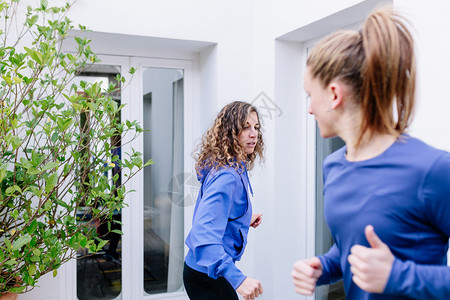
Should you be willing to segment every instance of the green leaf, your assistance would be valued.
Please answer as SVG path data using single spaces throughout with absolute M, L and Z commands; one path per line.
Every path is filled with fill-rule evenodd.
M 81 247 L 83 248 L 86 247 L 87 243 L 87 239 L 84 235 L 79 242 Z
M 52 205 L 52 202 L 49 200 L 47 200 L 44 205 L 43 207 L 45 211 L 46 210 L 47 211 L 51 209 Z
M 51 250 L 51 256 L 53 259 L 57 257 L 58 253 L 58 249 L 56 247 L 52 247 Z
M 19 145 L 20 147 L 20 145 L 22 141 L 18 136 L 14 136 L 11 142 L 13 149 L 14 150 L 16 150 Z M 15 127 L 14 125 L 13 127 Z
M 64 167 L 63 172 L 63 176 L 67 175 L 69 173 L 70 169 L 71 166 L 69 164 L 65 164 Z
M 36 175 L 40 173 L 41 171 L 35 167 L 33 166 L 29 168 L 27 172 L 27 174 L 34 175 Z
M 18 77 L 14 77 L 13 79 L 15 85 L 16 84 L 20 83 L 24 81 L 23 79 Z
M 29 19 L 27 21 L 28 26 L 30 26 L 30 27 L 34 25 L 37 21 L 38 19 L 38 15 L 34 15 Z
M 37 60 L 36 61 L 41 65 L 45 64 L 44 63 L 44 59 L 42 53 L 38 51 L 35 51 L 35 55 L 37 58 Z
M 19 263 L 14 259 L 10 259 L 12 260 L 9 260 L 3 263 L 6 265 L 9 266 L 17 265 Z
M 32 251 L 35 256 L 39 257 L 41 255 L 41 251 L 38 249 L 33 249 L 33 251 Z
M 30 60 L 27 62 L 27 66 L 31 69 L 34 69 L 35 68 L 34 64 L 32 60 Z
M 146 166 L 154 164 L 154 161 L 151 159 L 149 159 L 144 165 L 145 168 Z
M 26 47 L 24 47 L 25 50 L 30 57 L 40 65 L 42 65 L 43 64 L 42 55 L 40 52 L 30 49 Z
M 7 195 L 5 196 L 11 196 L 16 191 L 13 186 L 9 186 L 11 187 L 6 188 L 5 194 Z
M 3 241 L 5 245 L 7 250 L 9 251 L 7 252 L 11 252 L 12 248 L 12 245 L 10 241 L 8 240 L 10 239 L 4 239 L 4 241 Z
M 6 189 L 5 193 L 7 196 L 11 196 L 11 195 L 15 194 L 16 190 L 16 188 L 20 188 L 19 189 L 21 188 L 16 185 L 13 186 L 11 186 Z
M 46 164 L 42 169 L 42 171 L 46 171 L 57 167 L 59 166 L 59 163 L 57 162 L 50 162 Z
M 108 241 L 106 240 L 102 240 L 98 243 L 97 247 L 96 252 L 100 251 L 105 246 Z
M 2 182 L 6 175 L 6 170 L 4 169 L 0 169 L 0 182 Z
M 76 236 L 72 236 L 69 241 L 69 244 L 71 248 L 75 249 L 77 248 L 76 244 L 77 246 L 77 240 Z
M 46 180 L 46 185 L 45 190 L 47 193 L 53 190 L 54 187 L 56 186 L 58 178 L 58 174 L 56 173 L 52 173 Z
M 74 122 L 73 119 L 69 118 L 64 119 L 62 118 L 58 118 L 57 121 L 58 128 L 63 132 L 64 131 Z
M 23 193 L 21 188 L 17 185 L 15 185 L 13 186 L 15 190 L 21 194 Z
M 32 247 L 35 247 L 37 243 L 38 240 L 37 239 L 36 235 L 33 235 L 33 236 L 29 244 L 31 248 Z
M 39 188 L 35 186 L 31 186 L 31 188 L 30 189 L 33 194 L 34 195 L 40 198 L 42 195 L 42 189 L 39 189 Z
M 14 251 L 19 250 L 23 246 L 29 242 L 31 241 L 31 236 L 28 234 L 24 234 L 26 235 L 21 236 L 17 239 L 16 240 L 13 244 L 12 249 Z
M 19 214 L 16 208 L 12 213 L 11 211 L 11 215 L 16 221 L 17 219 Z
M 8 85 L 11 85 L 12 83 L 12 81 L 10 77 L 9 76 L 5 76 L 3 75 L 2 77 Z
M 28 272 L 30 276 L 34 275 L 37 269 L 36 265 L 32 264 L 30 266 L 29 264 L 28 271 Z
M 45 191 L 48 193 L 52 191 L 55 187 L 55 185 L 53 184 L 47 184 L 45 187 Z
M 23 292 L 25 290 L 26 286 L 22 286 L 18 287 L 14 287 L 10 288 L 9 292 L 10 290 L 10 292 L 19 294 Z
M 27 228 L 27 232 L 30 234 L 34 234 L 36 232 L 38 225 L 37 220 L 33 220 Z
M 36 167 L 40 164 L 41 160 L 39 154 L 35 151 L 33 149 L 32 153 L 32 157 L 31 161 L 32 165 Z
M 46 0 L 41 0 L 40 4 L 41 2 L 41 9 L 43 10 L 47 9 L 48 3 L 48 1 Z M 54 278 L 56 276 L 55 274 Z
M 59 133 L 58 132 L 54 132 L 51 137 L 52 142 L 54 142 L 54 143 L 58 140 L 59 136 Z
M 65 202 L 60 199 L 56 199 L 55 202 L 59 205 L 67 209 L 69 209 L 69 205 Z

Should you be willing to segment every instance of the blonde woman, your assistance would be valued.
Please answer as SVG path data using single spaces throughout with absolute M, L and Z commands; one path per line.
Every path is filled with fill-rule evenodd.
M 310 98 L 309 111 L 317 120 L 321 135 L 325 138 L 339 136 L 347 145 L 327 157 L 324 163 L 324 213 L 335 243 L 327 254 L 296 262 L 292 274 L 296 292 L 310 296 L 314 291 L 316 285 L 329 284 L 343 279 L 347 299 L 450 299 L 450 272 L 446 257 L 450 232 L 450 153 L 436 149 L 405 133 L 411 120 L 415 99 L 415 86 L 416 74 L 413 39 L 403 19 L 387 7 L 372 12 L 365 21 L 361 31 L 341 31 L 330 35 L 318 43 L 310 54 L 304 79 L 304 87 Z
M 261 284 L 258 280 L 246 276 L 235 266 L 235 261 L 240 260 L 246 246 L 249 227 L 257 227 L 261 222 L 261 214 L 252 214 L 252 206 L 250 200 L 250 194 L 252 190 L 247 171 L 251 170 L 257 157 L 262 159 L 264 145 L 260 128 L 258 113 L 254 107 L 248 103 L 236 101 L 225 106 L 217 116 L 212 127 L 204 134 L 196 159 L 196 169 L 198 178 L 202 185 L 195 207 L 192 228 L 186 240 L 189 251 L 186 257 L 183 277 L 186 290 L 190 300 L 229 300 L 238 299 L 236 291 L 246 300 L 258 297 L 263 291 Z

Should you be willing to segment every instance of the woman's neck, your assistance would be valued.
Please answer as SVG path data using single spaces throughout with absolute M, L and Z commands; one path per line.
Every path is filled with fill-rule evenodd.
M 373 158 L 381 154 L 393 144 L 398 138 L 399 134 L 374 132 L 369 130 L 364 133 L 361 139 L 359 139 L 363 116 L 361 111 L 358 106 L 351 106 L 352 102 L 343 110 L 340 116 L 336 121 L 337 126 L 336 128 L 338 136 L 345 141 L 347 147 L 346 158 L 350 161 L 361 161 Z
M 381 154 L 391 146 L 397 139 L 399 135 L 393 134 L 389 134 L 375 133 L 371 135 L 369 133 L 365 133 L 358 145 L 358 135 L 354 135 L 351 137 L 343 138 L 346 143 L 347 147 L 346 159 L 350 161 L 361 161 L 370 159 L 375 157 Z

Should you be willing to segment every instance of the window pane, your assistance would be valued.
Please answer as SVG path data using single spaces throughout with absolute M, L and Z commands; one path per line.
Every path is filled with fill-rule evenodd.
M 99 220 L 90 219 L 89 208 L 85 207 L 81 207 L 77 212 L 77 216 L 80 222 L 87 222 L 93 227 L 101 238 L 108 241 L 101 251 L 95 254 L 88 254 L 87 248 L 77 252 L 77 296 L 79 300 L 112 299 L 121 299 L 121 276 L 122 272 L 121 267 L 121 235 L 109 231 L 106 224 L 100 224 Z M 91 83 L 101 82 L 102 88 L 106 88 L 110 83 L 118 84 L 115 78 L 120 71 L 120 67 L 110 66 L 91 66 L 88 72 L 84 72 L 75 78 L 75 84 L 79 84 L 80 80 Z M 88 118 L 80 114 L 80 130 L 88 130 Z M 105 174 L 108 178 L 112 178 L 115 174 L 119 174 L 119 178 L 115 184 L 120 186 L 120 173 L 117 167 L 108 172 L 111 174 Z M 121 158 L 120 144 L 120 137 L 110 143 L 117 146 L 113 151 Z M 121 221 L 121 211 L 115 211 L 113 218 L 116 221 Z M 117 223 L 113 222 L 110 229 L 112 230 L 116 229 L 121 230 L 121 226 Z M 113 95 L 113 99 L 120 105 L 120 94 Z
M 316 228 L 315 255 L 320 255 L 326 253 L 330 248 L 334 242 L 327 224 L 326 223 L 324 217 L 323 177 L 322 163 L 326 156 L 344 146 L 344 142 L 338 137 L 327 139 L 323 139 L 320 135 L 318 126 L 316 126 L 316 204 Z M 316 299 L 321 300 L 333 299 L 334 300 L 344 300 L 345 296 L 342 283 L 341 281 L 332 285 L 328 285 L 317 287 L 316 292 Z
M 172 292 L 182 290 L 182 272 L 184 257 L 184 202 L 179 198 L 184 199 L 183 150 L 183 104 L 184 100 L 183 69 L 146 68 L 143 73 L 143 85 L 144 129 L 149 130 L 144 133 L 144 160 L 153 159 L 155 163 L 144 170 L 144 291 L 149 294 Z M 176 189 L 177 198 L 172 200 L 172 195 Z

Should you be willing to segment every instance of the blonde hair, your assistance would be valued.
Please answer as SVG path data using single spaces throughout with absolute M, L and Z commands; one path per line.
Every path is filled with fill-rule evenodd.
M 312 76 L 319 79 L 325 88 L 332 80 L 338 80 L 351 87 L 353 100 L 361 107 L 363 118 L 358 141 L 358 145 L 367 131 L 371 134 L 378 133 L 403 134 L 411 123 L 415 101 L 416 68 L 413 38 L 405 23 L 405 19 L 393 12 L 392 8 L 386 6 L 372 12 L 366 19 L 360 31 L 339 31 L 328 36 L 319 42 L 313 49 L 307 60 L 307 64 L 310 68 Z M 394 105 L 396 110 L 394 115 Z
M 243 171 L 245 166 L 249 171 L 253 168 L 255 159 L 259 156 L 261 162 L 264 158 L 263 154 L 264 144 L 261 131 L 258 131 L 258 139 L 253 153 L 247 155 L 239 144 L 238 139 L 239 135 L 246 125 L 247 119 L 251 112 L 255 112 L 259 119 L 259 115 L 255 107 L 248 103 L 239 101 L 235 101 L 225 106 L 218 114 L 211 128 L 208 129 L 204 135 L 194 154 L 194 158 L 197 162 L 195 167 L 197 174 L 201 175 L 201 170 L 208 169 L 216 170 L 220 167 L 230 166 L 239 172 Z

